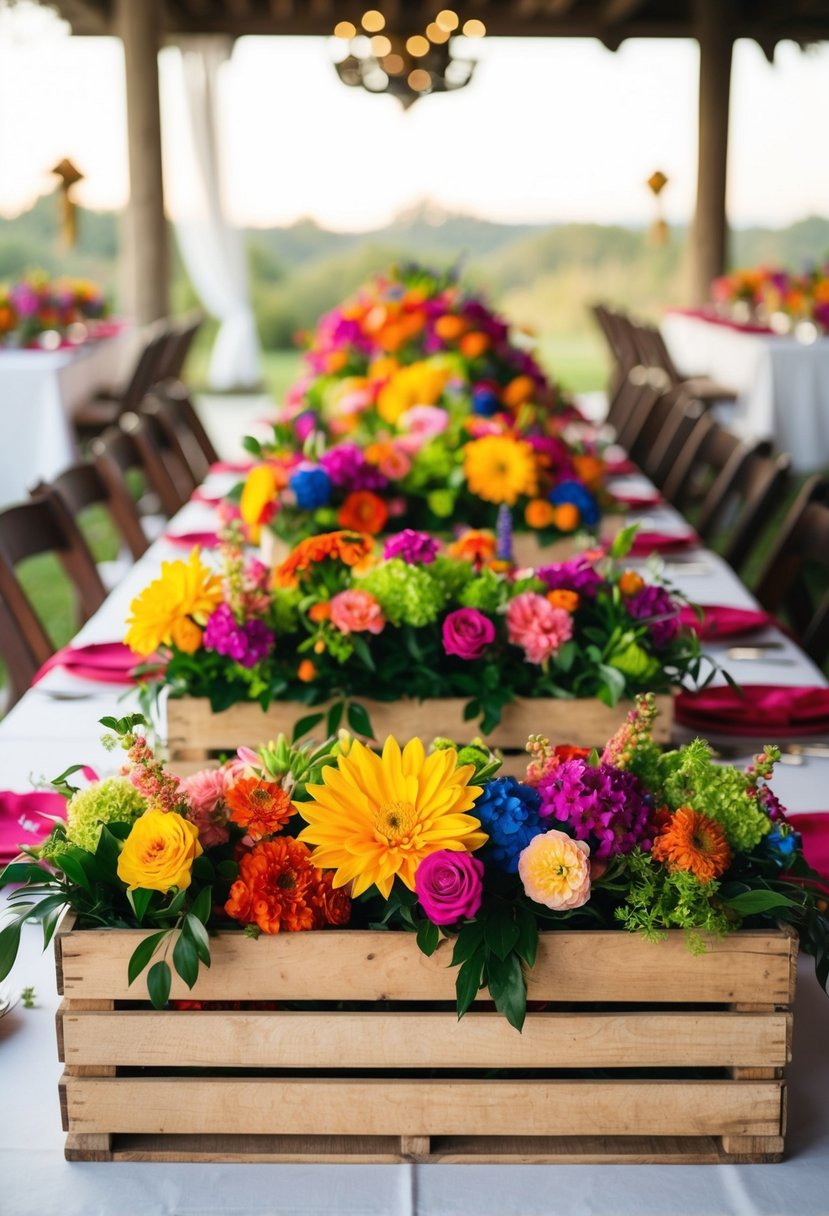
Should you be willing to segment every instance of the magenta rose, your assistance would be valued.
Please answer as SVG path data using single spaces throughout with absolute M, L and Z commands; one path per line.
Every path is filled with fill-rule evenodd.
M 484 868 L 483 863 L 469 853 L 440 850 L 426 856 L 420 863 L 415 874 L 415 890 L 422 908 L 430 921 L 438 926 L 452 924 L 464 917 L 474 917 L 481 906 Z
M 481 658 L 487 647 L 495 641 L 495 627 L 491 620 L 478 610 L 471 608 L 462 608 L 449 613 L 443 622 L 442 631 L 443 646 L 446 653 L 467 660 Z

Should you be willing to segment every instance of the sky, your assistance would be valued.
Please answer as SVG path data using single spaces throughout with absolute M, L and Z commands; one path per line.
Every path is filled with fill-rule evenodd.
M 654 216 L 654 202 L 643 182 L 658 168 L 670 178 L 662 199 L 667 220 L 685 222 L 692 213 L 695 189 L 697 48 L 693 42 L 632 40 L 612 54 L 594 40 L 484 39 L 473 44 L 479 63 L 472 85 L 454 94 L 423 98 L 405 113 L 394 99 L 347 88 L 336 77 L 329 40 L 304 38 L 243 38 L 222 72 L 223 201 L 233 221 L 251 226 L 283 225 L 308 215 L 330 229 L 359 230 L 382 226 L 401 210 L 428 200 L 443 208 L 506 222 L 590 221 L 647 224 Z M 45 14 L 14 15 L 0 8 L 0 215 L 11 217 L 54 186 L 49 169 L 66 155 L 86 174 L 76 196 L 86 207 L 122 208 L 128 192 L 123 56 L 117 39 L 71 38 Z M 793 43 L 780 44 L 773 67 L 754 43 L 740 42 L 735 48 L 730 129 L 729 212 L 732 223 L 782 225 L 810 214 L 829 214 L 829 173 L 825 151 L 825 126 L 829 105 L 829 45 L 802 53 Z M 161 54 L 167 203 L 173 215 L 183 215 L 194 202 L 184 140 L 174 49 Z

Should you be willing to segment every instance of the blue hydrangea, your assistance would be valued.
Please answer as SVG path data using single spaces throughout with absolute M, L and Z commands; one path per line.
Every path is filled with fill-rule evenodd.
M 549 492 L 548 499 L 553 505 L 572 504 L 578 509 L 582 522 L 589 527 L 596 525 L 600 519 L 600 511 L 596 498 L 582 483 L 574 480 L 568 480 L 560 483 Z
M 491 837 L 481 853 L 482 858 L 509 873 L 517 873 L 519 855 L 534 837 L 546 830 L 539 816 L 540 797 L 537 791 L 510 776 L 504 776 L 487 783 L 482 794 L 476 802 L 472 813 L 480 819 L 483 830 Z
M 325 470 L 319 467 L 301 468 L 291 476 L 289 484 L 295 495 L 298 507 L 303 510 L 311 511 L 328 505 L 331 499 L 332 487 L 331 480 Z
M 473 410 L 475 414 L 485 417 L 491 417 L 500 411 L 502 407 L 496 392 L 488 385 L 480 385 L 473 388 Z
M 765 838 L 765 844 L 775 861 L 785 869 L 789 864 L 791 859 L 801 844 L 800 835 L 785 823 L 777 822 Z

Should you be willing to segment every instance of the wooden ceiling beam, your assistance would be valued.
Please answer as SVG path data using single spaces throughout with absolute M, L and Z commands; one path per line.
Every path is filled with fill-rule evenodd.
M 601 25 L 618 25 L 628 20 L 636 14 L 643 4 L 644 0 L 605 0 L 599 11 L 598 20 Z

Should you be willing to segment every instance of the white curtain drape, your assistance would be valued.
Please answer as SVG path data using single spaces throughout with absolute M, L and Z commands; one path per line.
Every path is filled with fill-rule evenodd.
M 179 249 L 190 279 L 206 310 L 221 322 L 211 356 L 208 377 L 210 387 L 220 390 L 255 387 L 261 383 L 260 347 L 252 308 L 242 232 L 228 222 L 222 200 L 219 142 L 220 71 L 232 53 L 231 39 L 206 36 L 182 39 L 178 47 L 165 52 L 163 103 L 165 107 L 165 172 L 168 197 Z

